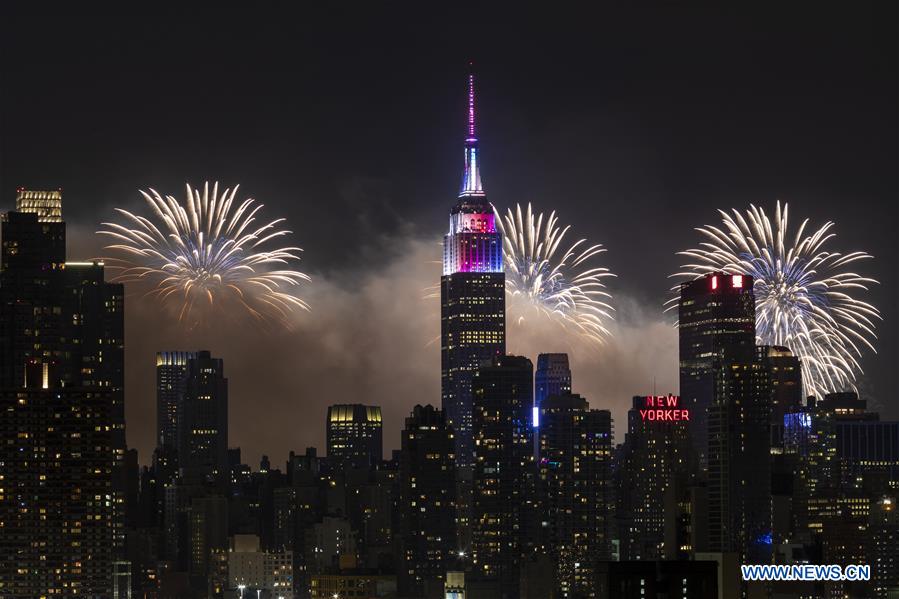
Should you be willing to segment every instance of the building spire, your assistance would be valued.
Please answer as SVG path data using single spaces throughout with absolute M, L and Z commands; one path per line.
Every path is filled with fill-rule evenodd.
M 474 76 L 472 63 L 469 61 L 468 88 L 468 128 L 465 143 L 465 164 L 462 184 L 460 193 L 460 197 L 473 196 L 484 196 L 479 170 L 478 157 L 478 143 L 476 127 L 475 96 Z
M 471 69 L 471 63 L 469 63 L 470 68 L 468 78 L 468 137 L 467 142 L 476 142 L 475 113 L 475 100 L 474 77 L 473 71 Z

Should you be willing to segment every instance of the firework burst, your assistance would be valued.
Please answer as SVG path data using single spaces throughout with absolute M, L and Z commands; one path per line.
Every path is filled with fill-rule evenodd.
M 804 391 L 814 395 L 856 388 L 855 380 L 862 371 L 858 361 L 864 347 L 874 351 L 874 321 L 880 318 L 878 309 L 861 298 L 875 280 L 850 271 L 850 265 L 872 258 L 868 253 L 859 251 L 844 254 L 828 251 L 826 247 L 833 237 L 833 222 L 828 222 L 813 232 L 807 233 L 808 218 L 791 237 L 788 227 L 788 205 L 777 202 L 773 224 L 764 210 L 753 205 L 745 213 L 720 211 L 724 227 L 706 226 L 696 229 L 707 239 L 697 248 L 679 253 L 695 261 L 682 266 L 684 270 L 671 276 L 687 280 L 715 271 L 748 274 L 754 276 L 754 293 L 756 301 L 756 331 L 758 344 L 786 346 L 801 359 Z
M 567 246 L 565 238 L 571 226 L 560 227 L 554 211 L 546 218 L 543 213 L 535 214 L 529 204 L 525 212 L 517 205 L 515 211 L 508 209 L 505 218 L 496 211 L 496 221 L 503 237 L 507 294 L 512 298 L 524 300 L 525 309 L 549 318 L 565 328 L 573 330 L 591 343 L 602 344 L 611 334 L 606 324 L 613 319 L 614 308 L 610 304 L 611 296 L 606 290 L 603 279 L 615 276 L 606 268 L 595 265 L 596 259 L 607 250 L 598 244 L 591 245 L 583 238 Z M 523 312 L 518 317 L 519 324 L 526 318 Z
M 149 218 L 121 209 L 115 209 L 126 220 L 125 224 L 102 223 L 105 229 L 98 232 L 115 240 L 105 248 L 121 256 L 111 258 L 112 266 L 120 270 L 117 281 L 150 284 L 148 293 L 178 305 L 181 321 L 199 321 L 198 308 L 222 307 L 236 303 L 257 319 L 266 320 L 272 317 L 283 320 L 294 310 L 308 310 L 307 303 L 290 292 L 309 276 L 288 267 L 299 259 L 300 247 L 269 247 L 277 240 L 292 233 L 280 228 L 285 219 L 277 219 L 260 226 L 256 221 L 263 206 L 250 199 L 235 203 L 238 185 L 219 194 L 218 182 L 210 190 L 207 182 L 201 191 L 187 186 L 187 198 L 183 203 L 170 196 L 163 197 L 156 190 L 140 191 L 153 215 Z

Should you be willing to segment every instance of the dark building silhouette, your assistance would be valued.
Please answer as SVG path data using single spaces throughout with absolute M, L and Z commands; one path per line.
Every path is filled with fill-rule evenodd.
M 456 471 L 454 434 L 447 424 L 444 413 L 429 405 L 423 406 L 417 405 L 405 422 L 399 455 L 397 543 L 398 551 L 398 582 L 402 596 L 426 597 L 441 596 L 448 566 L 454 563 L 459 550 L 456 534 L 455 475 Z
M 531 424 L 533 400 L 533 366 L 529 359 L 517 356 L 500 356 L 483 363 L 473 381 L 473 420 L 475 445 L 474 488 L 472 503 L 472 563 L 475 577 L 491 584 L 500 597 L 517 597 L 519 593 L 520 559 L 526 539 L 525 534 L 526 506 L 532 495 L 533 447 L 533 429 Z
M 539 408 L 547 398 L 553 395 L 561 395 L 572 392 L 572 377 L 567 353 L 545 353 L 538 355 L 535 377 L 535 398 L 533 412 L 533 426 L 539 426 Z
M 760 360 L 724 359 L 714 369 L 714 400 L 708 411 L 708 501 L 709 551 L 716 553 L 737 552 L 742 563 L 767 563 L 771 560 L 772 544 L 770 426 L 772 393 L 769 374 Z
M 899 591 L 899 511 L 897 511 L 897 492 L 877 498 L 871 505 L 867 534 L 866 561 L 872 568 L 872 580 L 870 585 L 874 597 L 889 597 Z
M 783 426 L 783 418 L 785 413 L 792 412 L 803 404 L 802 375 L 800 360 L 788 348 L 779 346 L 757 346 L 757 357 L 767 373 L 769 379 L 771 395 L 771 421 L 773 425 Z
M 543 550 L 551 555 L 556 566 L 555 579 L 562 596 L 591 596 L 595 591 L 596 563 L 611 558 L 610 526 L 612 489 L 611 469 L 613 428 L 609 410 L 591 410 L 586 400 L 578 394 L 568 394 L 548 396 L 541 407 L 539 435 L 540 455 L 539 468 L 540 502 L 542 510 Z
M 179 445 L 179 431 L 183 417 L 184 403 L 187 380 L 187 369 L 188 361 L 196 358 L 196 352 L 178 351 L 157 352 L 156 362 L 157 432 L 156 436 L 157 446 L 177 449 Z
M 368 469 L 381 461 L 383 451 L 381 407 L 377 406 L 368 406 L 360 404 L 339 404 L 328 407 L 326 428 L 327 454 L 329 461 L 333 467 L 342 470 L 353 468 Z
M 708 410 L 714 404 L 717 390 L 715 376 L 723 360 L 737 360 L 752 361 L 755 350 L 755 308 L 752 277 L 747 275 L 732 275 L 719 272 L 709 274 L 681 285 L 678 309 L 680 391 L 685 407 L 691 410 L 692 418 L 690 425 L 691 435 L 702 467 L 706 467 L 708 448 Z
M 34 269 L 51 269 L 58 268 L 66 262 L 66 228 L 61 216 L 62 198 L 60 191 L 34 191 L 21 189 L 17 191 L 16 210 L 6 213 L 3 217 L 3 232 L 2 271 L 8 271 L 8 277 Z M 44 197 L 36 199 L 30 197 L 35 194 Z
M 0 579 L 5 585 L 0 593 L 12 596 L 38 596 L 52 592 L 57 594 L 108 595 L 112 591 L 114 562 L 123 554 L 126 483 L 124 428 L 124 310 L 122 285 L 106 283 L 101 262 L 66 262 L 61 192 L 18 190 L 17 210 L 2 215 L 2 271 L 0 275 L 0 394 L 3 403 L 0 425 L 4 441 L 0 454 L 3 490 L 0 494 L 0 541 L 5 559 L 0 564 Z
M 567 353 L 544 353 L 538 355 L 537 365 L 535 373 L 535 407 L 541 406 L 543 401 L 553 395 L 563 395 L 572 391 L 572 377 Z
M 189 527 L 190 543 L 189 572 L 192 586 L 196 589 L 206 591 L 207 596 L 221 596 L 223 582 L 227 573 L 228 527 L 228 503 L 226 497 L 214 495 L 208 495 L 191 499 L 189 514 Z
M 713 561 L 621 561 L 621 562 L 601 562 L 597 569 L 597 599 L 716 599 L 724 595 L 718 595 L 719 565 Z
M 501 237 L 495 226 L 493 207 L 487 200 L 481 181 L 479 153 L 475 122 L 474 76 L 469 75 L 468 129 L 465 144 L 465 167 L 458 201 L 451 211 L 449 230 L 444 238 L 443 271 L 441 282 L 441 368 L 442 406 L 449 424 L 454 430 L 457 447 L 455 453 L 458 464 L 463 467 L 472 466 L 472 378 L 482 361 L 505 353 L 505 286 Z
M 230 475 L 228 459 L 228 381 L 224 376 L 223 359 L 211 357 L 210 352 L 203 350 L 187 360 L 183 407 L 183 422 L 180 427 L 178 459 L 181 469 L 190 472 L 190 476 L 196 476 L 210 480 L 227 481 Z

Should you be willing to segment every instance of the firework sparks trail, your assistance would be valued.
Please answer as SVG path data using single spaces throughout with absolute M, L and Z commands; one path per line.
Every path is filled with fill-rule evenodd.
M 614 308 L 610 305 L 611 297 L 602 280 L 614 276 L 606 267 L 595 266 L 596 259 L 607 250 L 600 244 L 591 245 L 583 238 L 567 246 L 564 240 L 571 226 L 560 227 L 554 211 L 547 217 L 542 213 L 536 215 L 529 204 L 524 214 L 520 205 L 508 210 L 504 218 L 495 208 L 497 226 L 502 234 L 503 242 L 507 295 L 514 299 L 523 299 L 527 308 L 556 322 L 592 343 L 601 344 L 612 335 L 607 325 L 613 318 Z M 518 323 L 523 322 L 526 316 L 522 313 L 518 317 Z
M 122 256 L 109 259 L 120 271 L 117 281 L 150 284 L 148 293 L 164 300 L 179 302 L 181 321 L 195 321 L 197 304 L 213 307 L 235 301 L 256 319 L 265 320 L 273 317 L 283 320 L 295 309 L 308 310 L 308 304 L 291 292 L 303 281 L 310 280 L 306 274 L 289 268 L 291 263 L 298 260 L 301 247 L 270 247 L 272 243 L 292 232 L 280 228 L 285 219 L 280 218 L 261 225 L 256 222 L 263 206 L 252 199 L 234 202 L 239 185 L 220 194 L 217 182 L 210 191 L 208 181 L 201 191 L 187 186 L 187 198 L 183 203 L 170 196 L 162 196 L 151 188 L 148 192 L 140 191 L 153 215 L 148 218 L 117 207 L 116 211 L 125 219 L 125 224 L 101 223 L 105 229 L 97 232 L 114 240 L 104 248 Z
M 874 352 L 875 320 L 880 318 L 878 308 L 860 298 L 877 281 L 847 269 L 852 264 L 872 258 L 868 253 L 860 251 L 843 254 L 829 251 L 825 248 L 835 235 L 832 231 L 834 223 L 830 222 L 807 234 L 808 219 L 804 220 L 794 235 L 790 235 L 788 227 L 788 205 L 777 202 L 773 224 L 764 210 L 753 205 L 744 213 L 719 211 L 724 227 L 708 225 L 697 229 L 706 239 L 699 247 L 678 253 L 693 260 L 672 277 L 690 281 L 712 271 L 753 275 L 756 304 L 756 331 L 758 344 L 785 346 L 801 359 L 803 383 L 806 394 L 815 395 L 855 388 L 855 380 L 862 371 L 858 361 L 865 347 Z M 668 301 L 670 307 L 676 307 L 677 298 Z

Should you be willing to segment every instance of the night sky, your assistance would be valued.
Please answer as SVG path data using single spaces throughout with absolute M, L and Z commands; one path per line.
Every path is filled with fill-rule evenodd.
M 836 221 L 834 251 L 866 250 L 875 256 L 861 271 L 880 280 L 868 297 L 882 312 L 876 354 L 864 353 L 861 394 L 888 417 L 898 417 L 899 325 L 899 162 L 896 3 L 774 4 L 744 12 L 725 6 L 608 9 L 584 14 L 454 4 L 442 13 L 391 3 L 351 5 L 326 13 L 302 3 L 193 11 L 183 8 L 134 14 L 90 7 L 8 2 L 0 10 L 0 211 L 13 208 L 16 187 L 63 189 L 71 260 L 103 254 L 94 233 L 116 207 L 140 208 L 138 190 L 150 187 L 183 198 L 185 182 L 219 181 L 265 203 L 268 216 L 286 216 L 313 282 L 302 291 L 314 308 L 289 331 L 268 331 L 224 319 L 210 330 L 185 331 L 155 304 L 131 293 L 126 318 L 128 440 L 147 462 L 154 443 L 154 351 L 206 348 L 223 357 L 231 385 L 231 445 L 240 445 L 250 463 L 266 452 L 279 464 L 289 451 L 322 444 L 326 404 L 369 401 L 386 407 L 385 449 L 397 447 L 402 419 L 415 403 L 439 403 L 438 307 L 425 288 L 438 282 L 441 237 L 461 179 L 467 62 L 473 59 L 477 74 L 483 177 L 488 196 L 500 209 L 528 201 L 574 225 L 574 234 L 609 247 L 603 260 L 619 276 L 609 286 L 619 300 L 620 340 L 601 352 L 575 356 L 574 386 L 596 407 L 612 407 L 620 436 L 630 394 L 676 391 L 676 337 L 662 308 L 681 251 L 701 241 L 693 227 L 718 220 L 716 210 L 789 202 L 794 226 L 807 216 L 813 225 Z M 510 326 L 510 351 L 566 350 L 540 328 L 520 334 Z

